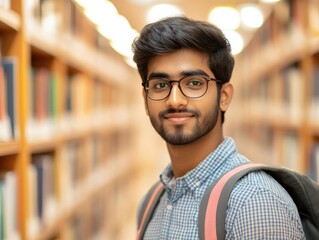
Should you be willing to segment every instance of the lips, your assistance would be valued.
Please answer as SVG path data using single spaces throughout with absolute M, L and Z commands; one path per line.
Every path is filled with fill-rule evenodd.
M 176 124 L 180 124 L 184 123 L 194 117 L 194 114 L 187 112 L 182 112 L 178 113 L 168 113 L 164 115 L 164 119 L 165 119 L 171 122 Z

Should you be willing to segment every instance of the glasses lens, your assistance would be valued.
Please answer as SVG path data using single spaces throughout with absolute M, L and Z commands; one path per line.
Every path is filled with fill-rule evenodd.
M 169 94 L 171 85 L 170 84 L 168 80 L 158 78 L 160 79 L 152 79 L 147 82 L 146 87 L 147 93 L 150 98 L 156 100 L 158 100 L 166 98 Z
M 179 85 L 182 92 L 185 96 L 192 98 L 197 98 L 202 96 L 206 93 L 207 89 L 207 80 L 204 76 L 196 75 L 194 76 L 190 76 L 182 78 L 180 81 L 172 81 L 175 82 L 179 82 Z M 154 100 L 161 100 L 166 98 L 170 94 L 171 88 L 172 86 L 170 81 L 166 79 L 157 78 L 159 79 L 153 78 L 155 79 L 148 80 L 144 86 L 148 97 Z
M 205 77 L 195 75 L 197 76 L 190 76 L 182 79 L 180 83 L 181 88 L 183 92 L 187 97 L 194 98 L 200 97 L 204 95 L 207 90 L 207 81 Z

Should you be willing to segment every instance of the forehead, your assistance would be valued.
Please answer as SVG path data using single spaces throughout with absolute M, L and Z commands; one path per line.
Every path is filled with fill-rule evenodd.
M 200 69 L 207 73 L 207 74 L 212 75 L 212 73 L 209 67 L 208 54 L 206 53 L 190 49 L 182 49 L 173 52 L 155 56 L 148 64 L 148 76 L 153 73 L 159 72 L 167 74 L 172 77 L 179 77 L 182 72 L 196 69 Z

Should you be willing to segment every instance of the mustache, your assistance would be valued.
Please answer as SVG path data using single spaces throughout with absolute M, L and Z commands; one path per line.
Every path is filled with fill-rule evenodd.
M 169 109 L 161 111 L 158 115 L 160 118 L 164 118 L 166 114 L 175 113 L 190 113 L 196 117 L 200 115 L 199 114 L 197 111 L 189 109 Z

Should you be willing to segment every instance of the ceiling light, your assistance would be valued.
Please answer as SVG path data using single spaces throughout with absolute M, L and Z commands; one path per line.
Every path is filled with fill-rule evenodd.
M 131 48 L 133 40 L 138 36 L 138 32 L 135 30 L 132 29 L 128 31 L 124 31 L 119 34 L 117 39 L 110 41 L 110 45 L 111 45 L 113 49 L 122 55 L 128 57 L 133 57 L 132 46 Z
M 108 22 L 112 21 L 114 16 L 119 14 L 114 4 L 108 1 L 102 0 L 91 0 L 89 5 L 88 3 L 84 11 L 85 15 L 95 24 L 98 25 L 106 23 L 104 22 Z
M 232 52 L 232 54 L 236 55 L 242 51 L 244 46 L 244 42 L 242 37 L 238 32 L 234 31 L 223 31 L 231 46 Z
M 244 5 L 244 6 L 240 8 L 240 14 L 243 26 L 252 29 L 256 29 L 260 27 L 263 23 L 264 19 L 263 15 L 259 7 L 255 5 L 251 4 L 247 5 Z
M 237 10 L 233 8 L 229 7 L 217 7 L 213 9 L 212 9 L 210 13 L 208 18 L 209 22 L 215 25 L 223 30 L 233 30 L 237 29 L 240 25 L 240 16 Z
M 182 14 L 182 12 L 179 8 L 174 5 L 168 4 L 159 4 L 154 6 L 148 11 L 147 16 L 147 22 L 150 23 L 157 21 L 163 18 L 173 16 L 177 16 Z
M 80 7 L 85 8 L 89 5 L 89 1 L 85 0 L 75 0 L 75 1 Z
M 131 27 L 128 21 L 124 16 L 120 15 L 115 15 L 111 21 L 104 22 L 104 23 L 98 26 L 98 31 L 106 38 L 113 41 L 117 40 L 122 38 L 123 33 L 124 33 L 131 30 Z
M 260 2 L 267 3 L 275 3 L 281 1 L 279 0 L 260 0 Z

